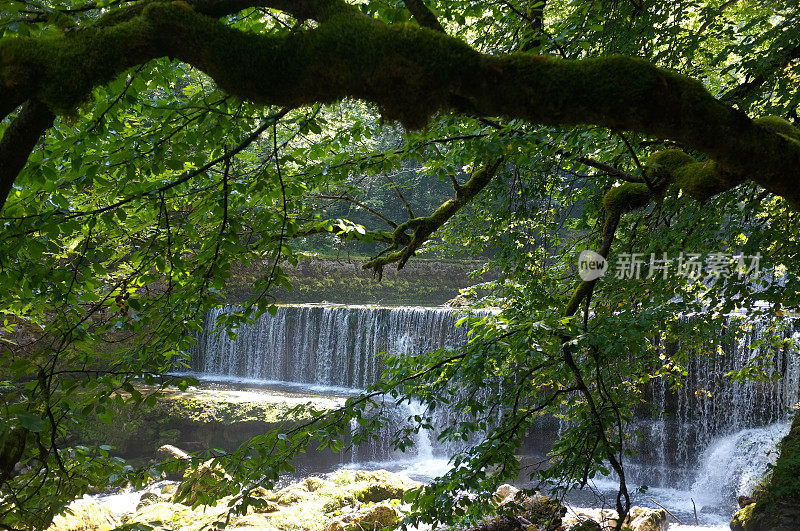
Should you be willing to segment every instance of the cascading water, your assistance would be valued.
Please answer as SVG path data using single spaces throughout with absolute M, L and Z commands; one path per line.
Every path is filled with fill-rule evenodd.
M 195 375 L 218 381 L 253 382 L 299 387 L 314 391 L 356 392 L 379 380 L 383 369 L 382 355 L 417 354 L 443 347 L 461 345 L 467 341 L 467 329 L 455 326 L 466 312 L 445 308 L 415 307 L 330 306 L 305 304 L 279 307 L 274 315 L 265 314 L 252 324 L 239 326 L 234 339 L 223 333 L 214 333 L 216 320 L 231 308 L 217 308 L 206 315 L 203 332 L 191 351 L 191 368 Z M 353 448 L 351 458 L 355 462 L 403 459 L 402 455 L 392 450 L 389 443 L 394 432 L 412 418 L 425 413 L 419 404 L 405 402 L 387 414 L 396 420 L 384 429 L 376 442 L 364 448 Z M 421 429 L 417 434 L 415 444 L 415 461 L 441 468 L 450 449 L 438 443 L 427 430 Z M 447 417 L 440 415 L 442 425 L 448 421 Z M 473 313 L 488 315 L 489 309 Z
M 788 410 L 797 402 L 800 389 L 800 365 L 797 353 L 787 349 L 765 353 L 764 364 L 773 378 L 762 382 L 732 382 L 723 375 L 741 368 L 759 352 L 759 338 L 775 331 L 769 323 L 749 323 L 752 328 L 737 343 L 721 340 L 705 348 L 705 355 L 691 356 L 682 388 L 668 389 L 657 379 L 649 389 L 649 399 L 658 414 L 641 414 L 629 428 L 643 434 L 638 444 L 632 443 L 637 454 L 626 463 L 630 485 L 649 485 L 651 495 L 669 501 L 684 511 L 689 499 L 697 503 L 701 514 L 706 507 L 729 519 L 734 496 L 748 489 L 746 480 L 763 471 L 770 450 L 788 428 Z M 197 374 L 216 379 L 247 379 L 317 388 L 361 389 L 377 381 L 382 372 L 381 354 L 419 353 L 445 346 L 457 346 L 467 340 L 467 331 L 454 325 L 464 313 L 444 308 L 299 305 L 279 307 L 275 315 L 264 315 L 253 324 L 239 327 L 236 339 L 213 333 L 215 321 L 227 309 L 219 308 L 206 315 L 205 330 L 192 350 L 191 368 Z M 403 459 L 387 443 L 394 428 L 389 427 L 384 441 L 371 450 L 353 450 L 353 461 Z M 441 457 L 449 452 L 423 430 L 416 441 L 417 460 L 428 463 L 432 457 Z M 419 414 L 418 405 L 404 403 L 396 413 L 399 424 Z M 544 423 L 542 433 L 531 435 L 548 441 L 557 435 L 558 423 Z M 800 323 L 794 323 L 784 334 L 788 337 L 800 337 Z M 447 423 L 450 415 L 442 409 L 434 423 Z M 680 344 L 660 345 L 667 352 L 684 348 Z M 744 321 L 731 317 L 729 326 L 740 326 Z
M 634 504 L 654 506 L 654 499 L 688 521 L 694 521 L 696 510 L 700 521 L 726 528 L 736 506 L 735 497 L 751 493 L 754 486 L 777 456 L 776 445 L 789 431 L 791 410 L 800 401 L 800 357 L 795 346 L 800 336 L 800 321 L 789 321 L 781 331 L 769 322 L 730 316 L 727 327 L 745 327 L 746 333 L 737 341 L 724 340 L 721 336 L 696 352 L 686 352 L 690 347 L 679 344 L 662 344 L 658 347 L 669 357 L 677 351 L 691 354 L 680 388 L 667 388 L 659 378 L 650 382 L 648 411 L 654 410 L 656 415 L 642 413 L 628 427 L 628 431 L 641 434 L 628 445 L 635 453 L 625 464 L 628 487 L 647 485 L 647 493 L 633 495 Z M 725 375 L 750 364 L 758 356 L 764 356 L 759 363 L 768 377 L 762 381 L 733 381 Z M 777 334 L 779 339 L 789 339 L 784 348 L 762 351 L 762 338 Z M 606 478 L 598 481 L 596 486 L 603 491 L 616 491 L 616 481 Z
M 220 307 L 206 314 L 204 332 L 191 352 L 191 367 L 194 372 L 217 377 L 234 377 L 279 382 L 289 382 L 320 386 L 362 389 L 379 380 L 382 370 L 380 353 L 397 354 L 406 353 L 415 354 L 447 346 L 456 346 L 467 341 L 467 330 L 456 327 L 456 322 L 465 314 L 448 308 L 340 306 L 299 305 L 279 307 L 274 315 L 265 314 L 254 324 L 240 326 L 233 340 L 225 334 L 212 333 L 216 319 L 227 310 Z
M 743 368 L 760 353 L 759 341 L 767 334 L 776 334 L 775 328 L 767 322 L 751 322 L 746 325 L 752 328 L 737 341 L 719 341 L 706 346 L 705 350 L 690 357 L 686 376 L 682 378 L 683 385 L 676 389 L 668 389 L 660 379 L 653 380 L 649 392 L 649 403 L 655 408 L 656 416 L 643 415 L 630 427 L 631 431 L 638 429 L 642 435 L 638 445 L 632 446 L 640 456 L 631 464 L 629 476 L 635 481 L 653 486 L 667 486 L 691 482 L 697 469 L 701 455 L 718 437 L 726 437 L 742 431 L 786 420 L 789 411 L 800 399 L 800 357 L 797 352 L 786 349 L 764 353 L 763 365 L 769 378 L 763 381 L 747 381 L 735 382 L 724 375 Z M 800 323 L 791 322 L 788 329 L 780 332 L 786 338 L 800 338 Z M 684 348 L 679 343 L 660 346 L 668 356 Z M 744 318 L 734 316 L 729 319 L 728 326 L 744 326 Z

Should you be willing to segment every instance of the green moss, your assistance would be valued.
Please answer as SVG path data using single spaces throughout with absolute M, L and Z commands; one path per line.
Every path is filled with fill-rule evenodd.
M 89 99 L 94 86 L 108 82 L 127 68 L 151 57 L 153 53 L 149 38 L 151 29 L 144 19 L 137 17 L 107 28 L 80 28 L 62 35 L 37 38 L 17 38 L 5 39 L 0 45 L 0 61 L 4 66 L 0 73 L 0 83 L 11 86 L 34 80 L 39 82 L 39 97 L 55 114 L 71 114 L 75 108 Z
M 795 127 L 787 120 L 779 116 L 770 115 L 768 116 L 759 117 L 752 120 L 756 124 L 765 127 L 790 139 L 795 141 L 800 142 L 800 130 Z
M 652 182 L 657 182 L 664 179 L 668 182 L 672 181 L 672 175 L 678 168 L 696 162 L 693 158 L 681 150 L 673 149 L 671 150 L 665 150 L 657 152 L 650 156 L 646 162 L 646 167 L 648 175 Z
M 710 160 L 705 162 L 695 162 L 681 166 L 674 171 L 674 181 L 682 190 L 690 196 L 699 201 L 704 201 L 716 194 L 726 190 L 730 188 L 730 184 L 724 179 L 723 174 L 719 171 L 715 162 Z
M 775 500 L 781 502 L 800 502 L 800 415 L 796 415 L 789 433 L 780 443 L 780 454 L 773 469 L 771 478 L 767 485 L 766 489 Z
M 730 523 L 730 527 L 732 531 L 770 531 L 775 524 L 774 516 L 767 514 L 764 510 L 762 505 L 760 508 L 758 503 L 751 503 L 737 511 Z
M 474 64 L 479 54 L 463 43 L 446 35 L 411 24 L 383 25 L 368 17 L 334 16 L 314 30 L 279 37 L 245 34 L 211 19 L 168 3 L 154 3 L 142 11 L 160 37 L 160 49 L 194 65 L 209 74 L 222 89 L 255 102 L 296 106 L 311 102 L 330 103 L 348 96 L 378 102 L 385 118 L 402 122 L 408 128 L 423 128 L 431 114 L 448 105 L 450 95 L 465 73 L 467 64 Z
M 226 433 L 240 433 L 266 431 L 283 422 L 297 422 L 310 418 L 310 412 L 301 407 L 289 413 L 299 404 L 311 402 L 317 410 L 335 407 L 338 401 L 317 397 L 287 396 L 274 396 L 269 400 L 246 400 L 222 391 L 208 391 L 183 393 L 176 391 L 166 391 L 153 408 L 134 409 L 127 407 L 115 410 L 111 423 L 102 422 L 95 416 L 86 417 L 70 434 L 69 444 L 80 444 L 92 446 L 107 444 L 115 447 L 120 455 L 151 457 L 162 444 L 173 444 L 180 446 L 188 440 L 195 441 L 198 434 L 217 432 L 224 439 Z M 231 436 L 230 444 L 238 444 L 237 436 Z
M 88 499 L 82 499 L 73 504 L 70 509 L 55 517 L 52 524 L 47 531 L 109 531 L 118 527 L 119 523 L 116 516 L 112 513 L 110 509 L 94 500 Z
M 653 193 L 645 184 L 639 183 L 625 183 L 617 187 L 613 188 L 606 193 L 603 198 L 603 206 L 607 211 L 617 213 L 622 213 L 642 207 L 648 204 L 653 197 Z

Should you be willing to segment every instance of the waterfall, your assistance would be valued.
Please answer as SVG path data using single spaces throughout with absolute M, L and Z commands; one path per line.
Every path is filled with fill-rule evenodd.
M 645 390 L 648 403 L 629 425 L 627 431 L 641 434 L 629 444 L 634 453 L 625 463 L 629 485 L 649 485 L 649 492 L 691 516 L 696 501 L 700 511 L 709 508 L 723 520 L 730 517 L 735 495 L 745 492 L 773 457 L 767 454 L 788 428 L 788 411 L 800 398 L 800 359 L 791 340 L 784 349 L 766 349 L 764 338 L 800 339 L 800 321 L 787 321 L 783 330 L 770 322 L 729 317 L 727 327 L 748 327 L 737 341 L 722 335 L 700 347 L 675 343 L 655 344 L 667 360 L 682 351 L 688 360 L 681 386 L 673 389 L 656 377 Z M 238 327 L 235 339 L 214 330 L 218 317 L 232 308 L 219 308 L 207 313 L 204 328 L 190 354 L 193 373 L 216 379 L 245 379 L 355 392 L 379 380 L 383 369 L 381 354 L 416 354 L 446 346 L 455 347 L 467 342 L 467 330 L 455 324 L 466 312 L 445 308 L 295 305 L 279 307 L 274 315 L 265 314 L 253 323 Z M 410 459 L 391 449 L 392 434 L 410 418 L 423 413 L 419 403 L 403 403 L 390 414 L 397 422 L 385 428 L 372 447 L 353 449 L 349 458 L 354 462 Z M 418 431 L 414 460 L 429 473 L 455 449 L 437 442 L 430 432 Z M 530 434 L 526 446 L 532 453 L 544 453 L 563 427 L 556 419 L 544 419 Z M 734 382 L 724 375 L 747 366 L 757 356 L 768 377 L 763 381 Z M 433 424 L 439 427 L 459 420 L 447 408 L 437 408 Z M 488 385 L 487 392 L 502 392 Z M 636 502 L 648 504 L 646 496 Z
M 380 354 L 416 354 L 442 347 L 462 345 L 467 339 L 467 329 L 456 327 L 456 322 L 465 314 L 449 308 L 341 306 L 308 305 L 279 306 L 275 315 L 265 314 L 254 323 L 238 327 L 235 340 L 223 333 L 214 333 L 216 319 L 230 308 L 213 309 L 205 316 L 204 331 L 191 351 L 191 367 L 194 372 L 213 377 L 243 378 L 274 382 L 287 382 L 320 386 L 362 389 L 379 380 L 383 369 Z
M 725 505 L 727 501 L 741 495 L 749 495 L 760 479 L 767 464 L 775 462 L 778 452 L 776 446 L 780 440 L 788 434 L 790 427 L 790 422 L 778 422 L 764 427 L 744 429 L 717 439 L 702 453 L 697 475 L 691 489 L 694 499 L 701 510 Z
M 747 321 L 738 315 L 728 318 L 727 327 L 748 325 L 750 329 L 737 341 L 725 340 L 721 337 L 690 358 L 682 387 L 669 389 L 660 378 L 653 380 L 648 392 L 649 403 L 656 410 L 656 416 L 641 414 L 629 427 L 631 431 L 638 430 L 642 437 L 631 446 L 638 453 L 631 462 L 629 477 L 635 482 L 655 486 L 690 484 L 710 445 L 720 439 L 747 430 L 786 420 L 791 407 L 800 400 L 800 357 L 792 345 L 789 349 L 762 351 L 762 340 L 769 335 L 780 334 L 781 338 L 797 340 L 800 335 L 800 322 L 789 321 L 785 330 L 776 330 L 772 323 L 764 321 Z M 763 356 L 761 363 L 767 374 L 766 380 L 736 382 L 724 376 L 729 372 L 742 369 L 757 356 Z M 668 356 L 687 348 L 679 344 L 659 344 L 660 349 Z

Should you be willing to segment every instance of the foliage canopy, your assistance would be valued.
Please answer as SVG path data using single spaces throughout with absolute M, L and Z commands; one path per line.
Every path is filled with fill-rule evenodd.
M 798 6 L 790 1 L 511 0 L 498 2 L 394 0 L 176 0 L 9 0 L 0 7 L 0 223 L 0 357 L 5 384 L 0 422 L 0 520 L 5 528 L 45 528 L 66 503 L 95 487 L 144 481 L 147 471 L 135 471 L 103 449 L 69 446 L 67 434 L 90 415 L 109 420 L 115 406 L 148 407 L 156 398 L 139 392 L 132 382 L 188 384 L 165 376 L 188 344 L 206 310 L 223 302 L 225 285 L 238 264 L 262 263 L 266 270 L 245 310 L 218 323 L 229 328 L 273 308 L 268 289 L 288 282 L 280 264 L 295 262 L 309 238 L 355 241 L 375 253 L 364 267 L 380 272 L 421 252 L 459 250 L 488 256 L 486 267 L 501 271 L 491 296 L 503 313 L 476 323 L 467 349 L 392 360 L 386 383 L 305 430 L 265 434 L 233 454 L 216 456 L 236 478 L 241 511 L 252 487 L 273 481 L 290 466 L 284 461 L 313 441 L 340 447 L 354 417 L 368 428 L 379 421 L 369 404 L 381 396 L 400 401 L 412 396 L 433 407 L 455 407 L 470 417 L 441 435 L 478 441 L 454 460 L 458 466 L 415 498 L 416 519 L 432 522 L 478 519 L 492 503 L 487 495 L 465 504 L 458 491 L 486 492 L 520 472 L 514 454 L 524 433 L 541 414 L 561 414 L 572 426 L 553 447 L 553 464 L 541 478 L 570 488 L 611 467 L 621 476 L 618 510 L 628 510 L 624 476 L 626 426 L 649 379 L 679 382 L 687 353 L 666 359 L 655 354 L 651 339 L 680 339 L 697 344 L 722 329 L 727 313 L 745 308 L 779 318 L 798 306 L 798 216 L 800 171 Z M 729 276 L 617 278 L 578 282 L 574 270 L 577 250 L 591 247 L 610 260 L 621 253 L 761 255 L 761 276 L 736 270 Z M 504 389 L 492 404 L 475 397 L 489 378 Z M 758 360 L 734 377 L 758 377 Z

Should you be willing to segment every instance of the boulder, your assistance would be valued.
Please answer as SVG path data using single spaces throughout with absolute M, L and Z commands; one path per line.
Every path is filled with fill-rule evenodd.
M 278 531 L 279 528 L 275 527 L 271 522 L 271 518 L 262 514 L 250 514 L 243 516 L 234 516 L 231 520 L 228 528 L 232 529 L 252 531 Z
M 356 485 L 354 485 L 353 493 L 358 501 L 365 502 L 371 502 L 375 503 L 391 499 L 400 499 L 408 491 L 420 486 L 421 484 L 402 475 L 391 473 L 385 470 L 376 470 L 374 471 L 360 471 L 356 472 L 354 478 Z
M 177 483 L 167 483 L 160 488 L 160 493 L 168 497 L 168 498 L 172 498 L 177 491 L 179 484 Z
M 568 529 L 584 531 L 599 529 L 611 529 L 616 525 L 618 516 L 616 511 L 608 509 L 582 509 L 576 508 L 571 511 L 571 516 L 564 521 Z M 628 528 L 632 531 L 666 531 L 669 526 L 669 515 L 665 510 L 633 506 L 630 510 L 622 529 Z
M 150 524 L 156 522 L 160 522 L 164 524 L 181 524 L 187 522 L 191 522 L 195 520 L 195 512 L 185 505 L 167 502 L 157 502 L 155 503 L 138 508 L 136 513 L 126 523 L 127 525 L 138 524 Z
M 340 511 L 347 506 L 356 506 L 358 502 L 353 493 L 340 491 L 340 492 L 326 496 L 328 498 L 324 503 L 322 508 L 324 512 L 329 513 L 336 511 Z
M 212 498 L 217 499 L 231 494 L 233 490 L 232 479 L 225 471 L 210 459 L 196 467 L 188 468 L 184 474 L 184 478 L 173 496 L 172 501 L 186 505 L 193 506 L 199 501 Z
M 493 496 L 496 501 L 501 505 L 510 501 L 514 499 L 516 495 L 521 490 L 509 484 L 503 484 L 498 487 L 495 492 Z
M 157 503 L 164 501 L 169 501 L 170 496 L 158 492 L 152 491 L 145 491 L 141 496 L 136 508 L 137 511 L 144 507 Z
M 603 528 L 599 523 L 591 519 L 583 519 L 574 525 L 568 528 L 571 531 L 601 531 Z
M 320 478 L 313 476 L 304 480 L 303 484 L 308 492 L 314 492 L 329 486 L 330 482 Z
M 516 508 L 513 516 L 503 515 L 487 519 L 479 525 L 471 528 L 471 531 L 516 531 L 520 529 L 520 523 L 526 525 L 528 530 L 543 531 L 561 531 L 562 527 L 562 518 L 568 510 L 558 500 L 539 494 L 516 500 L 515 488 L 509 485 L 510 489 L 506 488 L 499 489 L 501 496 L 504 491 L 510 495 L 505 498 L 504 503 L 515 503 Z
M 522 516 L 533 524 L 537 526 L 537 531 L 555 531 L 561 529 L 562 519 L 567 511 L 566 507 L 558 500 L 541 494 L 535 494 L 522 500 L 519 504 L 524 510 Z
M 74 501 L 67 510 L 55 517 L 48 531 L 105 531 L 114 529 L 121 524 L 116 517 L 109 509 L 90 497 Z
M 270 493 L 264 497 L 266 500 L 274 502 L 280 505 L 288 506 L 302 501 L 308 498 L 310 494 L 303 483 L 299 483 L 297 484 L 293 484 L 276 492 Z
M 737 502 L 740 508 L 743 508 L 752 503 L 755 503 L 755 498 L 749 496 L 741 495 L 737 497 Z
M 254 514 L 273 513 L 280 510 L 280 506 L 273 500 L 275 493 L 262 487 L 257 487 L 250 492 L 250 496 L 252 499 L 247 509 L 247 514 Z
M 165 479 L 176 480 L 181 480 L 186 469 L 189 465 L 191 461 L 191 456 L 181 449 L 169 444 L 166 444 L 159 447 L 156 451 L 155 457 L 158 462 L 163 464 L 164 469 L 163 476 Z
M 345 531 L 349 530 L 368 531 L 375 531 L 381 528 L 394 525 L 400 519 L 400 514 L 394 507 L 384 504 L 380 504 L 365 508 L 361 510 L 330 521 L 325 525 L 325 531 Z
M 635 513 L 632 508 L 628 521 L 628 525 L 634 531 L 667 531 L 669 524 L 669 514 L 663 509 L 657 509 L 637 508 L 641 509 Z
M 762 502 L 756 502 L 747 505 L 736 513 L 730 524 L 731 531 L 797 531 L 800 526 L 800 506 L 786 503 L 775 503 L 769 504 Z
M 171 459 L 178 460 L 190 460 L 191 456 L 187 453 L 179 448 L 168 444 L 166 444 L 159 447 L 156 451 L 156 460 L 163 461 Z

